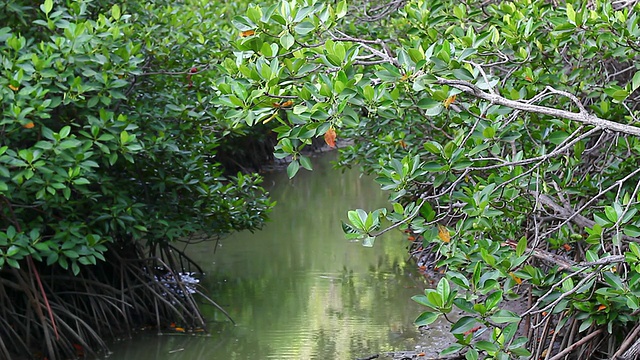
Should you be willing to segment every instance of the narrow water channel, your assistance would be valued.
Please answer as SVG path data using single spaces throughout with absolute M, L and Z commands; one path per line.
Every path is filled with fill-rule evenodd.
M 373 209 L 387 205 L 386 196 L 370 177 L 359 177 L 358 171 L 341 171 L 333 169 L 330 162 L 336 155 L 330 154 L 314 159 L 314 172 L 301 171 L 292 181 L 283 172 L 266 176 L 265 185 L 278 203 L 266 228 L 256 233 L 244 232 L 228 237 L 218 243 L 206 242 L 189 247 L 188 252 L 207 272 L 201 283 L 213 299 L 226 309 L 235 321 L 235 326 L 213 307 L 204 309 L 210 323 L 211 335 L 206 337 L 180 333 L 142 334 L 114 346 L 111 358 L 120 360 L 209 359 L 247 360 L 252 359 L 353 359 L 387 351 L 409 350 L 426 345 L 412 322 L 424 309 L 409 299 L 424 290 L 425 282 L 412 263 L 407 262 L 407 240 L 397 231 L 376 240 L 375 248 L 365 248 L 361 244 L 345 240 L 340 225 L 348 210 L 355 208 Z

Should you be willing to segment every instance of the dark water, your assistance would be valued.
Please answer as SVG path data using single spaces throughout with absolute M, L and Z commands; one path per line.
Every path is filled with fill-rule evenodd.
M 407 241 L 401 233 L 393 231 L 376 240 L 375 248 L 365 248 L 361 244 L 345 240 L 340 225 L 348 209 L 361 208 L 370 210 L 387 205 L 386 196 L 370 178 L 360 177 L 357 171 L 339 172 L 329 164 L 333 154 L 313 159 L 315 170 L 311 173 L 302 170 L 291 182 L 284 173 L 266 176 L 265 184 L 278 204 L 272 214 L 272 220 L 263 231 L 240 233 L 221 240 L 217 247 L 214 241 L 190 246 L 187 251 L 209 274 L 200 282 L 208 291 L 209 295 L 228 311 L 237 324 L 233 325 L 214 307 L 204 307 L 205 314 L 210 321 L 210 336 L 196 336 L 188 334 L 140 334 L 135 339 L 114 344 L 111 359 L 279 359 L 353 359 L 387 351 L 412 350 L 417 346 L 429 346 L 430 339 L 439 338 L 439 331 L 421 338 L 412 322 L 423 309 L 411 300 L 411 296 L 422 292 L 426 282 L 407 259 Z

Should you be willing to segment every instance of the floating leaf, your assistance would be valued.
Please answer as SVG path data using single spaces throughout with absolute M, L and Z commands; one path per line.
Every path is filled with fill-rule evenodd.
M 324 135 L 324 139 L 327 145 L 328 145 L 332 148 L 336 147 L 335 141 L 337 136 L 335 131 L 333 127 L 330 127 Z
M 450 242 L 450 235 L 449 231 L 446 227 L 442 225 L 438 225 L 438 236 L 443 242 L 448 243 Z

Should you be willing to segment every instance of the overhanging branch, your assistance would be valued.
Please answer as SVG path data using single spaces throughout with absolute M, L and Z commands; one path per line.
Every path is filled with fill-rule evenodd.
M 448 85 L 460 90 L 465 93 L 492 103 L 527 112 L 536 113 L 579 122 L 604 129 L 640 137 L 640 128 L 635 126 L 622 124 L 608 120 L 603 119 L 589 113 L 581 106 L 581 112 L 573 112 L 554 108 L 541 106 L 508 99 L 496 94 L 492 94 L 484 91 L 475 85 L 467 81 L 457 80 L 439 79 L 437 83 L 443 85 Z M 563 92 L 554 89 L 554 92 L 567 95 Z M 570 98 L 575 101 L 575 96 L 571 95 Z

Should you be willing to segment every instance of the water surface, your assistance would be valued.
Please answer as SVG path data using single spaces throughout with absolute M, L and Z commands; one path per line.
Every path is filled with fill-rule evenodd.
M 205 307 L 204 312 L 210 322 L 211 335 L 207 337 L 184 334 L 140 334 L 135 339 L 116 344 L 111 359 L 239 359 L 353 359 L 387 351 L 410 350 L 425 344 L 412 322 L 424 309 L 409 299 L 424 290 L 425 280 L 408 260 L 407 241 L 400 232 L 393 231 L 376 240 L 375 248 L 365 248 L 360 243 L 345 241 L 340 224 L 349 209 L 362 208 L 370 210 L 388 205 L 386 196 L 370 177 L 361 177 L 357 171 L 342 172 L 331 167 L 330 162 L 334 154 L 313 159 L 315 170 L 311 172 L 302 171 L 291 181 L 282 172 L 266 176 L 265 185 L 278 203 L 265 230 L 253 233 L 247 232 L 235 234 L 216 243 L 212 241 L 190 246 L 187 251 L 207 272 L 201 283 L 211 297 L 227 310 L 235 321 L 235 326 L 213 307 Z M 439 337 L 438 331 L 428 337 Z

